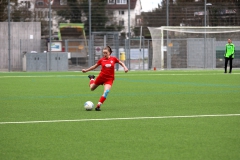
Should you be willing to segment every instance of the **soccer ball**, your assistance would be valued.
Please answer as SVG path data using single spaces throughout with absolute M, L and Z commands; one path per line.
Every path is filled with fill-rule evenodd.
M 94 106 L 93 102 L 89 101 L 88 101 L 84 103 L 84 108 L 88 111 L 92 110 L 94 107 Z

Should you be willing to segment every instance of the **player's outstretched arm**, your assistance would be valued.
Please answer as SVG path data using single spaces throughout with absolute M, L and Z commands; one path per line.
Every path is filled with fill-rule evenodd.
M 125 73 L 129 72 L 128 71 L 128 69 L 123 62 L 119 61 L 119 63 L 124 69 Z
M 97 63 L 96 64 L 87 69 L 82 69 L 82 72 L 85 73 L 89 71 L 93 70 L 99 66 Z

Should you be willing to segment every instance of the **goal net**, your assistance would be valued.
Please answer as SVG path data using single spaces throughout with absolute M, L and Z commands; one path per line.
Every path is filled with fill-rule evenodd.
M 151 68 L 162 69 L 194 68 L 198 69 L 203 68 L 213 68 L 224 68 L 224 61 L 225 45 L 227 44 L 227 40 L 231 39 L 233 44 L 235 45 L 235 57 L 233 63 L 233 67 L 240 67 L 240 26 L 236 27 L 224 27 L 226 26 L 218 27 L 189 27 L 164 26 L 160 27 L 148 27 L 152 38 L 152 44 L 153 50 L 151 62 L 152 65 Z

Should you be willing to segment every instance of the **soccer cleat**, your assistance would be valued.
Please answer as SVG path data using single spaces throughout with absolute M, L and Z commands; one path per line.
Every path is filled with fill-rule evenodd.
M 95 76 L 93 75 L 88 75 L 88 77 L 90 80 L 95 78 Z
M 101 110 L 98 106 L 97 108 L 96 106 L 95 111 L 101 111 Z

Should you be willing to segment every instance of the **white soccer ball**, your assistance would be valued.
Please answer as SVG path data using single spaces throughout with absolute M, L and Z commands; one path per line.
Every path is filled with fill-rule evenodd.
M 84 103 L 84 108 L 88 111 L 92 110 L 94 107 L 94 106 L 93 102 L 89 101 L 88 101 Z

